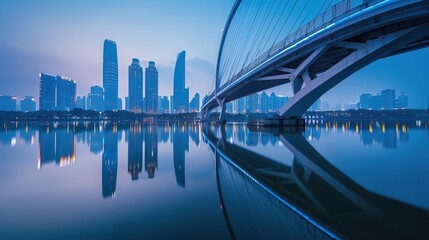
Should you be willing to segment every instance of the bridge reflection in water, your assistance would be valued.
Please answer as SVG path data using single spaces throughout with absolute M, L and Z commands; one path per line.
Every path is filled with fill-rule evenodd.
M 203 129 L 204 140 L 208 143 L 215 157 L 218 189 L 225 218 L 233 238 L 244 239 L 319 239 L 342 238 L 369 239 L 427 239 L 429 235 L 429 212 L 414 206 L 388 198 L 378 194 L 368 191 L 338 169 L 322 156 L 305 138 L 302 132 L 295 129 L 264 129 L 250 129 L 249 139 L 256 136 L 262 131 L 263 135 L 270 134 L 272 138 L 276 138 L 294 155 L 292 164 L 289 166 L 227 140 L 227 133 L 225 126 L 211 125 L 205 125 Z

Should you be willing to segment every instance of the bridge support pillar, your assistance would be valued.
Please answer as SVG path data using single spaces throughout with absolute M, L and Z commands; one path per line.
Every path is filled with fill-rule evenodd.
M 219 123 L 226 123 L 225 115 L 226 109 L 226 104 L 224 100 L 218 99 L 217 100 L 217 101 L 221 109 L 220 115 L 219 118 Z
M 297 117 L 291 117 L 275 116 L 277 117 L 248 122 L 248 125 L 253 125 L 271 127 L 283 126 L 288 127 L 301 127 L 305 126 L 305 121 L 303 118 Z

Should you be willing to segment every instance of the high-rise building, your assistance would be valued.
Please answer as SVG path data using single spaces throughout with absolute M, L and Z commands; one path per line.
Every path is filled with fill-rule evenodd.
M 149 61 L 149 65 L 146 69 L 145 78 L 146 78 L 145 91 L 145 93 L 146 113 L 153 114 L 157 114 L 158 112 L 158 72 L 155 66 L 155 62 L 151 61 Z
M 275 93 L 273 92 L 272 92 L 269 97 L 268 107 L 268 111 L 271 112 L 277 112 L 278 108 L 277 107 L 277 97 Z
M 104 92 L 105 110 L 117 110 L 118 88 L 118 70 L 117 51 L 117 47 L 116 42 L 111 40 L 107 39 L 104 41 L 103 58 L 103 82 Z
M 261 93 L 260 98 L 260 112 L 264 113 L 268 112 L 269 106 L 269 97 L 268 95 L 265 91 Z
M 200 97 L 199 93 L 196 93 L 192 99 L 189 105 L 190 107 L 190 112 L 198 112 L 200 108 Z
M 130 102 L 130 101 L 129 97 L 125 97 L 125 110 L 127 111 L 131 111 Z
M 247 106 L 248 112 L 253 112 L 253 113 L 261 111 L 260 110 L 259 101 L 259 97 L 258 93 L 254 93 L 254 94 L 248 96 L 247 99 Z
M 123 102 L 121 98 L 118 98 L 117 101 L 117 110 L 122 110 L 123 108 Z
M 59 110 L 72 110 L 75 108 L 76 96 L 76 81 L 73 80 L 69 78 L 62 76 L 57 76 L 56 79 L 56 109 Z
M 169 104 L 170 106 L 169 100 L 167 96 L 163 96 L 165 97 L 160 97 L 159 112 L 161 114 L 168 114 L 169 112 Z
M 27 112 L 36 111 L 36 102 L 34 98 L 35 97 L 30 96 L 26 96 L 25 98 L 20 101 L 21 105 L 21 111 L 23 112 Z
M 242 114 L 240 113 L 245 113 L 247 109 L 246 98 L 248 97 L 243 97 L 237 100 L 237 113 Z
M 371 101 L 372 95 L 367 93 L 366 94 L 362 94 L 360 97 L 360 108 L 363 109 L 370 109 L 371 107 Z
M 142 111 L 143 89 L 143 72 L 142 68 L 139 64 L 139 60 L 135 58 L 133 58 L 131 64 L 128 69 L 129 89 L 129 110 L 136 113 L 141 113 Z
M 79 108 L 85 110 L 86 110 L 86 97 L 84 96 L 78 96 L 77 95 L 76 100 L 75 108 Z
M 370 108 L 374 110 L 380 110 L 382 107 L 382 96 L 380 94 L 376 94 L 371 96 L 371 101 Z
M 100 112 L 104 110 L 103 92 L 103 88 L 99 86 L 92 86 L 90 91 L 91 91 L 88 95 L 88 104 L 87 108 L 90 110 L 100 111 L 98 112 Z
M 178 54 L 174 73 L 174 88 L 173 92 L 174 98 L 172 99 L 173 113 L 176 113 L 187 112 L 187 111 L 189 107 L 189 89 L 185 89 L 185 57 L 186 53 L 187 52 L 183 51 Z
M 388 110 L 393 109 L 395 106 L 395 90 L 389 89 L 381 91 L 381 107 Z
M 16 111 L 16 100 L 17 98 L 13 96 L 1 95 L 0 96 L 0 111 Z
M 43 73 L 38 76 L 40 77 L 39 106 L 40 110 L 70 110 L 74 109 L 76 100 L 76 81 L 66 77 L 62 76 L 55 76 Z
M 42 110 L 53 110 L 55 109 L 56 101 L 56 77 L 52 75 L 41 73 L 39 75 L 39 109 Z
M 408 96 L 404 95 L 403 91 L 402 94 L 399 96 L 398 97 L 395 102 L 395 108 L 404 109 L 408 108 Z

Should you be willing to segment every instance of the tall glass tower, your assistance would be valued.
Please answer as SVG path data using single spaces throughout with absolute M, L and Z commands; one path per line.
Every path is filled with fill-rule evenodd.
M 139 59 L 134 58 L 133 60 L 132 58 L 132 63 L 129 67 L 128 75 L 129 81 L 129 105 L 130 111 L 137 113 L 141 113 L 142 111 L 143 89 L 143 73 L 142 68 L 139 64 Z
M 55 109 L 56 101 L 55 102 L 56 96 L 56 78 L 55 76 L 43 73 L 39 74 L 40 81 L 39 102 L 39 106 L 40 110 L 53 110 Z
M 151 61 L 150 60 L 148 68 L 146 68 L 146 80 L 145 91 L 145 95 L 146 113 L 153 114 L 159 113 L 158 112 L 158 72 L 155 66 L 155 62 Z
M 103 60 L 103 81 L 105 106 L 105 110 L 117 110 L 118 88 L 118 71 L 117 50 L 117 46 L 115 42 L 111 40 L 107 39 L 104 41 Z
M 174 85 L 173 96 L 174 96 L 172 104 L 174 113 L 177 113 L 188 112 L 189 108 L 189 89 L 185 89 L 185 55 L 186 53 L 187 52 L 183 51 L 178 54 L 174 73 Z

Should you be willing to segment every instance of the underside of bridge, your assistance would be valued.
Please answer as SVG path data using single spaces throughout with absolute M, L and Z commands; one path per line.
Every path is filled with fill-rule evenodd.
M 225 104 L 245 96 L 284 84 L 291 86 L 293 95 L 289 100 L 279 111 L 279 115 L 285 117 L 300 117 L 321 96 L 353 73 L 379 59 L 422 48 L 429 46 L 429 1 L 368 1 L 364 4 L 347 11 L 342 15 L 303 36 L 291 44 L 285 46 L 277 51 L 269 50 L 264 61 L 254 67 L 238 73 L 221 86 L 217 79 L 216 88 L 210 98 L 203 106 L 202 111 L 206 113 L 217 106 L 221 106 L 221 120 L 223 120 L 225 109 Z

